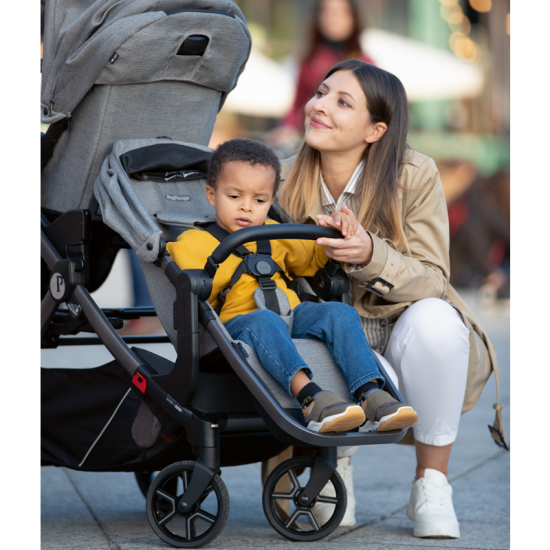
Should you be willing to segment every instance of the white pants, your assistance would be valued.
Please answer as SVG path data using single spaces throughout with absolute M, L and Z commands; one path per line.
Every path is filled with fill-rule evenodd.
M 420 418 L 413 428 L 415 441 L 435 446 L 443 446 L 454 442 L 457 434 L 466 385 L 469 356 L 469 330 L 464 324 L 458 312 L 445 301 L 435 298 L 428 298 L 416 302 L 407 309 L 396 322 L 384 356 L 377 355 L 405 400 L 417 413 Z M 358 447 L 338 447 L 338 457 L 352 455 Z

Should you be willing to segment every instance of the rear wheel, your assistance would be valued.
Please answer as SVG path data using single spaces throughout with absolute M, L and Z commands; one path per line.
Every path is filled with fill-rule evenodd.
M 193 507 L 186 513 L 180 512 L 177 506 L 178 499 L 187 491 L 193 475 L 194 461 L 183 461 L 171 465 L 165 468 L 155 477 L 150 486 L 147 495 L 146 509 L 148 518 L 152 528 L 161 539 L 171 545 L 178 548 L 197 548 L 210 542 L 220 534 L 226 524 L 229 513 L 229 496 L 225 485 L 219 475 L 215 475 L 209 485 Z
M 294 541 L 315 541 L 326 537 L 338 527 L 345 513 L 347 504 L 347 495 L 344 483 L 337 471 L 333 472 L 328 483 L 329 487 L 324 489 L 308 506 L 300 505 L 299 496 L 309 481 L 314 465 L 314 457 L 296 457 L 281 463 L 270 475 L 265 484 L 263 494 L 263 505 L 265 514 L 269 522 L 276 531 L 287 538 Z M 325 512 L 322 517 L 315 509 L 317 502 L 325 505 Z

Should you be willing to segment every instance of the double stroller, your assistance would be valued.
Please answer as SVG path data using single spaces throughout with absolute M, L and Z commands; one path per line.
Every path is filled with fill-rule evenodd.
M 41 289 L 41 347 L 103 345 L 115 360 L 94 368 L 42 368 L 42 464 L 87 471 L 133 472 L 146 499 L 146 513 L 154 533 L 173 547 L 194 548 L 211 542 L 222 530 L 229 515 L 229 497 L 220 468 L 268 460 L 292 445 L 312 450 L 308 455 L 291 458 L 273 469 L 264 486 L 262 499 L 265 516 L 277 532 L 293 541 L 316 541 L 330 534 L 339 524 L 346 510 L 346 489 L 336 469 L 336 446 L 396 443 L 405 436 L 405 430 L 319 434 L 307 429 L 299 404 L 263 368 L 247 344 L 232 339 L 208 301 L 217 266 L 245 242 L 285 238 L 314 239 L 320 236 L 337 236 L 332 230 L 312 225 L 282 224 L 242 229 L 222 240 L 203 270 L 180 270 L 166 252 L 166 245 L 183 231 L 215 221 L 215 212 L 205 199 L 205 175 L 212 150 L 207 147 L 217 114 L 245 66 L 252 44 L 243 14 L 231 0 L 49 0 L 46 7 L 41 120 L 51 126 L 42 138 Z M 135 249 L 155 308 L 99 308 L 90 295 L 105 282 L 119 249 Z M 320 382 L 344 397 L 349 395 L 346 383 L 324 342 L 297 339 L 296 346 Z M 120 336 L 124 320 L 157 315 L 167 336 Z M 170 342 L 178 352 L 175 362 L 136 346 Z M 320 502 L 333 511 L 322 522 L 315 511 Z M 390 377 L 386 376 L 388 392 L 403 402 Z M 313 280 L 297 280 L 311 294 Z M 283 312 L 291 324 L 292 312 Z

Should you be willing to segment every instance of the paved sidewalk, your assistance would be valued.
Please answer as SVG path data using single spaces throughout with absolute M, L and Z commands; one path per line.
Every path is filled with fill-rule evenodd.
M 292 543 L 276 533 L 267 522 L 261 504 L 260 464 L 224 468 L 222 476 L 230 494 L 231 510 L 226 527 L 219 537 L 207 547 L 214 549 L 338 549 L 405 550 L 422 547 L 437 549 L 485 549 L 498 550 L 510 548 L 510 454 L 498 449 L 490 437 L 487 425 L 494 419 L 495 385 L 491 376 L 476 407 L 462 417 L 460 430 L 451 458 L 449 476 L 454 492 L 454 503 L 461 530 L 461 538 L 457 540 L 437 540 L 417 539 L 412 536 L 412 524 L 405 515 L 415 463 L 413 448 L 402 445 L 371 446 L 360 448 L 352 459 L 357 503 L 357 526 L 353 528 L 340 528 L 324 541 L 313 544 Z M 70 471 L 62 468 L 44 467 L 42 471 L 42 550 L 101 550 L 106 549 L 133 550 L 169 548 L 152 531 L 145 515 L 145 502 L 131 473 L 93 473 Z M 506 434 L 509 434 L 509 383 L 510 358 L 509 335 L 509 304 L 505 303 L 483 308 L 472 293 L 466 296 L 496 348 L 500 363 L 501 393 Z M 65 356 L 63 363 L 71 360 L 71 356 Z

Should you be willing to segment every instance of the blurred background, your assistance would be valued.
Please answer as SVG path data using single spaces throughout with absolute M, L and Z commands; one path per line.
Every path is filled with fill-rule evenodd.
M 410 147 L 433 158 L 439 169 L 449 212 L 450 234 L 451 284 L 465 292 L 475 292 L 484 305 L 506 305 L 510 292 L 510 0 L 236 0 L 247 20 L 253 40 L 252 52 L 246 68 L 219 114 L 210 144 L 214 148 L 220 143 L 235 137 L 249 137 L 267 142 L 282 159 L 292 156 L 302 143 L 304 105 L 312 97 L 327 71 L 336 63 L 346 58 L 357 57 L 395 74 L 404 84 L 410 103 L 410 128 L 408 140 Z M 134 252 L 118 255 L 111 275 L 133 282 L 117 294 L 127 306 L 152 305 Z M 163 330 L 155 320 L 145 318 L 125 327 L 129 334 Z M 108 288 L 101 287 L 94 296 L 100 305 Z
M 236 0 L 247 20 L 253 39 L 253 49 L 248 65 L 219 115 L 210 145 L 214 147 L 232 137 L 251 137 L 271 144 L 281 158 L 292 156 L 301 144 L 303 129 L 303 108 L 331 66 L 344 58 L 359 57 L 395 74 L 404 83 L 410 103 L 410 128 L 408 142 L 410 147 L 433 158 L 439 168 L 449 211 L 451 240 L 451 284 L 478 289 L 485 301 L 509 298 L 510 260 L 510 166 L 510 1 L 503 0 Z

